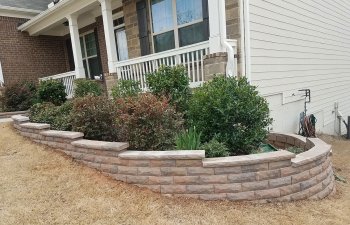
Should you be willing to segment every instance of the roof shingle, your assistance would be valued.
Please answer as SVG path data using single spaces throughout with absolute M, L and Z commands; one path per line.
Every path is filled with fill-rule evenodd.
M 54 0 L 0 0 L 0 5 L 5 6 L 13 7 L 22 8 L 26 9 L 39 10 L 43 11 L 47 9 L 48 4 L 52 2 Z

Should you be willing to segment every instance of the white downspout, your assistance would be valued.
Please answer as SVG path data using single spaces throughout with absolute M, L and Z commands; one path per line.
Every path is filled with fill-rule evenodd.
M 1 61 L 0 63 L 0 87 L 4 86 L 4 79 L 2 70 Z
M 244 41 L 244 47 L 242 46 L 244 50 L 244 54 L 245 58 L 244 57 L 245 70 L 245 74 L 247 79 L 250 84 L 252 79 L 251 74 L 251 53 L 250 49 L 251 45 L 250 40 L 250 16 L 249 7 L 250 3 L 249 0 L 240 0 L 242 11 L 243 15 L 241 15 L 243 21 L 241 23 L 242 26 L 241 31 L 244 32 L 244 38 L 243 43 Z
M 221 13 L 220 20 L 220 28 L 221 40 L 221 44 L 226 47 L 228 56 L 228 59 L 226 69 L 226 74 L 229 78 L 230 77 L 236 76 L 235 67 L 234 50 L 232 46 L 227 42 L 226 20 L 226 13 L 225 0 L 219 0 L 219 12 Z

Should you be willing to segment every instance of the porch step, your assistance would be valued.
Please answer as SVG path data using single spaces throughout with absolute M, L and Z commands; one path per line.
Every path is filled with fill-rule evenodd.
M 71 143 L 73 146 L 83 148 L 93 149 L 97 150 L 114 151 L 121 151 L 125 150 L 129 147 L 129 143 L 116 142 L 112 142 L 98 141 L 89 140 L 81 139 L 83 140 L 78 140 Z

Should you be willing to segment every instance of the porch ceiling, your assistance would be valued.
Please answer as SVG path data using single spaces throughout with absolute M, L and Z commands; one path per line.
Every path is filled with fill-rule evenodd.
M 18 27 L 19 30 L 28 32 L 30 36 L 44 35 L 63 36 L 69 33 L 69 31 L 67 27 L 62 24 L 67 21 L 67 15 L 79 15 L 79 26 L 82 27 L 90 24 L 94 22 L 97 16 L 101 15 L 101 11 L 100 4 L 98 0 L 86 0 L 82 1 L 76 0 L 62 0 L 53 7 L 46 10 L 41 13 L 27 22 Z M 122 5 L 122 0 L 112 0 L 113 6 L 117 7 Z

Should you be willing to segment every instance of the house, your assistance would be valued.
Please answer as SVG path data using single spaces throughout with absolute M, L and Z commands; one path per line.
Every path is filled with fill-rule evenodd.
M 308 113 L 313 113 L 317 118 L 317 131 L 333 134 L 344 130 L 339 123 L 337 111 L 341 111 L 344 116 L 350 115 L 350 103 L 348 97 L 350 82 L 350 55 L 349 22 L 350 2 L 328 0 L 319 1 L 229 0 L 54 0 L 21 0 L 17 1 L 0 0 L 0 80 L 2 76 L 5 84 L 22 80 L 32 80 L 61 79 L 66 85 L 68 94 L 72 96 L 73 80 L 79 78 L 98 79 L 109 90 L 117 79 L 131 79 L 139 81 L 142 88 L 147 89 L 145 82 L 145 74 L 154 71 L 162 64 L 171 65 L 183 64 L 187 69 L 192 87 L 196 87 L 211 79 L 214 74 L 225 73 L 230 76 L 245 76 L 254 85 L 258 86 L 258 92 L 268 100 L 274 122 L 271 128 L 276 131 L 289 132 L 297 132 L 299 124 L 299 115 L 304 109 L 304 93 L 300 89 L 310 89 L 312 98 L 308 108 Z

